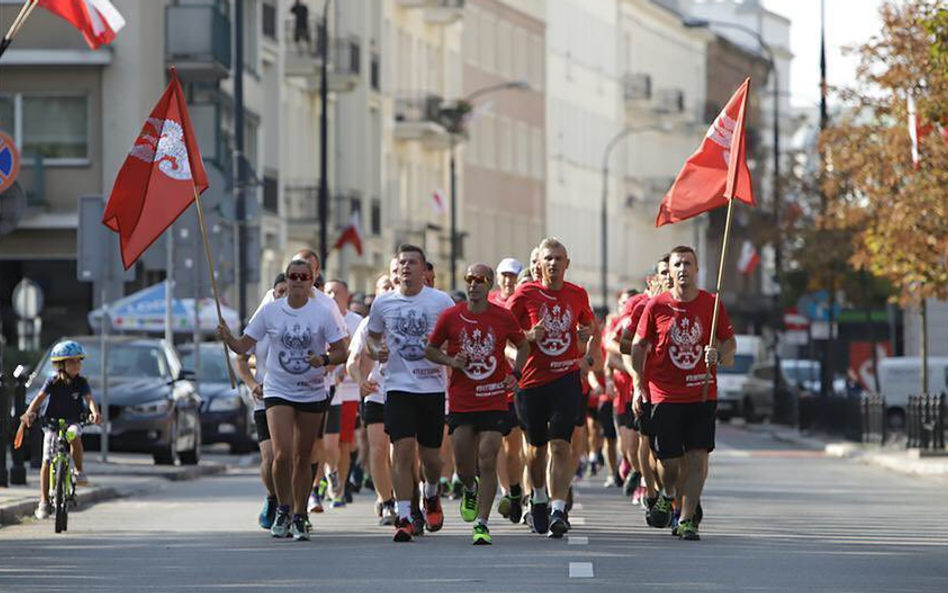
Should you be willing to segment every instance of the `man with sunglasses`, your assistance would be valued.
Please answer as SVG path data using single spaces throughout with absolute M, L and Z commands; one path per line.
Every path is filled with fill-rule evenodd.
M 393 466 L 393 482 L 398 516 L 394 541 L 399 542 L 411 541 L 414 535 L 421 535 L 411 524 L 411 509 L 416 455 L 420 460 L 422 472 L 425 525 L 431 533 L 440 530 L 444 523 L 439 494 L 441 467 L 440 449 L 443 440 L 445 396 L 445 370 L 425 358 L 428 337 L 442 312 L 455 305 L 447 294 L 426 286 L 424 280 L 426 258 L 422 249 L 412 245 L 401 245 L 397 251 L 399 285 L 396 291 L 378 296 L 370 312 L 368 346 L 374 357 L 378 358 L 384 336 L 388 351 L 385 379 L 386 401 L 384 411 L 384 425 L 394 447 Z
M 557 238 L 550 237 L 543 240 L 538 247 L 538 268 L 542 276 L 538 281 L 521 285 L 511 299 L 510 309 L 532 344 L 530 355 L 525 364 L 516 399 L 517 413 L 524 425 L 529 443 L 527 462 L 533 489 L 531 512 L 534 531 L 560 539 L 569 528 L 566 513 L 566 502 L 574 471 L 570 444 L 577 418 L 583 413 L 584 405 L 579 365 L 579 359 L 585 355 L 589 339 L 596 330 L 596 323 L 585 289 L 564 280 L 570 262 L 566 248 Z M 552 503 L 546 489 L 547 445 L 553 454 L 550 472 Z M 552 515 L 547 514 L 552 505 Z
M 473 523 L 473 545 L 489 545 L 491 540 L 487 524 L 497 487 L 497 460 L 503 436 L 509 433 L 510 428 L 506 393 L 514 386 L 529 353 L 529 346 L 517 321 L 507 309 L 489 302 L 488 293 L 494 282 L 494 272 L 487 264 L 474 264 L 468 268 L 465 278 L 468 299 L 442 313 L 430 337 L 426 352 L 428 360 L 452 368 L 449 386 L 449 429 L 453 445 L 455 466 L 463 488 L 460 509 L 462 520 Z M 504 355 L 509 342 L 518 349 L 512 372 Z M 440 349 L 446 344 L 446 351 Z

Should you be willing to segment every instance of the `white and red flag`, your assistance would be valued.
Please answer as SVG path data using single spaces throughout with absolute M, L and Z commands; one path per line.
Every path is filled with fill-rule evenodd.
M 746 161 L 745 131 L 746 117 L 746 103 L 750 81 L 747 77 L 712 124 L 699 148 L 687 161 L 663 200 L 656 221 L 656 227 L 679 222 L 728 204 L 728 199 L 735 198 L 755 207 L 750 173 Z
M 741 274 L 749 276 L 752 275 L 760 263 L 760 257 L 755 247 L 751 241 L 745 240 L 743 243 L 740 255 L 738 261 L 738 269 Z
M 352 214 L 349 224 L 343 231 L 333 246 L 333 249 L 339 250 L 347 244 L 351 244 L 354 248 L 360 257 L 363 252 L 358 212 Z
M 102 45 L 108 45 L 115 39 L 116 35 L 126 24 L 125 20 L 110 0 L 39 0 L 38 5 L 66 20 L 81 32 L 90 47 L 95 50 Z
M 170 84 L 150 114 L 118 174 L 102 219 L 103 224 L 119 234 L 122 260 L 126 269 L 132 266 L 142 254 L 193 202 L 197 193 L 201 193 L 208 188 L 207 176 L 187 110 L 186 101 L 175 71 L 172 67 Z
M 444 193 L 442 189 L 436 189 L 432 195 L 432 207 L 437 215 L 443 215 L 446 211 L 446 205 Z

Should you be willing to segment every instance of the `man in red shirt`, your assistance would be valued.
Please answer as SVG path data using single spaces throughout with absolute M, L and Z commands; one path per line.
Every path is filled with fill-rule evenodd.
M 538 258 L 542 279 L 521 285 L 511 300 L 510 309 L 531 342 L 531 353 L 525 364 L 516 403 L 518 415 L 525 428 L 529 445 L 527 461 L 533 489 L 531 511 L 535 532 L 561 538 L 569 528 L 566 513 L 566 501 L 574 470 L 572 466 L 570 442 L 578 416 L 585 412 L 578 360 L 585 355 L 589 339 L 597 329 L 586 290 L 565 280 L 569 259 L 565 246 L 556 238 L 546 238 L 540 244 Z M 546 489 L 547 444 L 551 448 L 552 462 L 550 468 L 552 505 Z M 550 505 L 553 512 L 547 515 Z
M 712 343 L 711 328 L 716 297 L 696 286 L 698 265 L 695 252 L 691 247 L 681 246 L 670 251 L 669 265 L 674 283 L 671 290 L 649 301 L 638 324 L 632 350 L 633 373 L 640 377 L 644 369 L 645 355 L 649 348 L 648 396 L 652 405 L 650 427 L 652 447 L 658 457 L 663 489 L 649 516 L 653 525 L 668 526 L 672 518 L 672 506 L 680 486 L 682 505 L 678 534 L 681 539 L 699 540 L 694 515 L 707 476 L 709 452 L 714 449 L 716 390 L 714 367 L 720 362 L 731 365 L 736 347 L 734 332 L 722 303 L 719 307 L 718 323 Z M 637 387 L 633 404 L 641 414 L 641 402 L 645 396 L 640 382 L 636 380 Z M 683 463 L 688 468 L 679 483 Z
M 468 268 L 466 277 L 468 301 L 460 303 L 442 313 L 429 339 L 425 354 L 429 361 L 452 367 L 448 390 L 449 413 L 448 424 L 453 446 L 455 467 L 463 486 L 460 511 L 463 521 L 475 522 L 473 536 L 475 545 L 491 544 L 487 523 L 497 488 L 496 464 L 503 437 L 510 432 L 507 393 L 513 388 L 530 351 L 529 345 L 517 321 L 508 310 L 488 301 L 488 292 L 494 281 L 494 272 L 487 264 L 474 264 Z M 508 342 L 518 349 L 512 372 L 504 355 Z M 440 350 L 447 342 L 447 351 Z

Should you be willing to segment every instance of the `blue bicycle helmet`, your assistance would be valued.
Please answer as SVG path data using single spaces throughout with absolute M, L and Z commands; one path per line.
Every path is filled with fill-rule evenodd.
M 85 358 L 85 352 L 81 344 L 71 340 L 67 340 L 59 343 L 54 347 L 51 353 L 51 358 L 52 362 L 58 362 L 70 359 L 81 359 Z

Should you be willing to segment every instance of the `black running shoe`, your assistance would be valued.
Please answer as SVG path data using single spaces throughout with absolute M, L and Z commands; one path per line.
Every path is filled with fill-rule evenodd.
M 557 539 L 561 538 L 566 534 L 569 529 L 569 526 L 563 511 L 553 511 L 550 517 L 549 530 L 549 537 Z
M 673 505 L 674 499 L 660 496 L 649 512 L 651 525 L 657 528 L 665 528 L 670 526 L 673 516 Z
M 413 530 L 412 535 L 415 537 L 420 537 L 424 535 L 425 529 L 425 522 L 423 514 L 419 512 L 412 515 L 411 521 Z
M 531 512 L 533 524 L 533 528 L 535 532 L 542 535 L 547 533 L 550 525 L 549 506 L 547 502 L 539 503 L 531 501 Z
M 523 511 L 522 500 L 522 496 L 517 496 L 515 497 L 508 495 L 509 501 L 508 519 L 515 524 L 519 523 L 522 517 Z
M 636 487 L 639 486 L 641 480 L 642 474 L 636 471 L 632 471 L 627 477 L 623 485 L 623 491 L 625 496 L 630 497 L 634 494 Z

